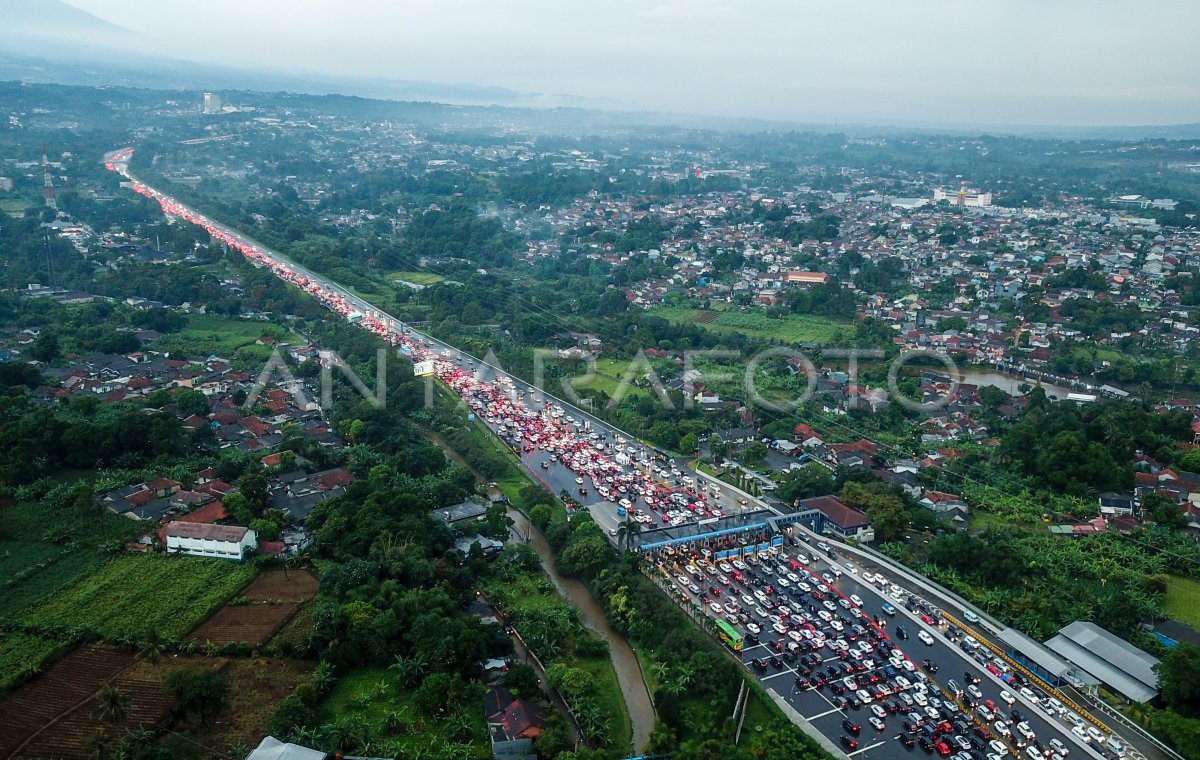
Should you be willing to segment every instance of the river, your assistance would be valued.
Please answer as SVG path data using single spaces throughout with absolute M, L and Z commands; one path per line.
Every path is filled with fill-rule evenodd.
M 653 706 L 635 653 L 625 638 L 609 625 L 603 611 L 594 597 L 581 581 L 559 574 L 554 563 L 553 553 L 542 533 L 531 525 L 523 514 L 516 510 L 508 509 L 508 515 L 521 535 L 530 537 L 530 544 L 539 556 L 543 568 L 559 592 L 569 603 L 580 611 L 582 623 L 607 642 L 611 659 L 631 722 L 632 739 L 635 753 L 640 754 L 647 744 L 656 718 Z
M 1037 381 L 1022 377 L 1000 373 L 993 370 L 969 369 L 964 371 L 960 369 L 961 382 L 981 386 L 992 385 L 1011 395 L 1016 395 L 1020 393 L 1019 386 L 1023 384 L 1033 387 Z M 1065 399 L 1073 390 L 1044 381 L 1040 384 L 1048 396 L 1055 396 L 1059 399 Z

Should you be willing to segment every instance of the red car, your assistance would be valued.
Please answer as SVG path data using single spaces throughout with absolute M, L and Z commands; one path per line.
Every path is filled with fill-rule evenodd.
M 934 744 L 935 749 L 937 750 L 938 754 L 944 757 L 950 755 L 951 750 L 950 746 L 944 741 L 939 741 Z

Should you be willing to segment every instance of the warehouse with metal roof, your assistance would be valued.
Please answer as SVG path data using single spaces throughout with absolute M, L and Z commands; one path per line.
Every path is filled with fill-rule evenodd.
M 1156 658 L 1093 623 L 1075 621 L 1061 629 L 1058 635 L 1045 643 L 1049 649 L 1093 676 L 1102 684 L 1133 702 L 1146 702 L 1156 696 L 1158 679 L 1154 669 L 1158 662 Z
M 1058 687 L 1066 683 L 1084 684 L 1096 682 L 1095 680 L 1033 639 L 1013 628 L 1009 627 L 998 632 L 997 637 L 1003 644 L 1008 655 L 1015 661 L 1036 675 L 1051 686 Z

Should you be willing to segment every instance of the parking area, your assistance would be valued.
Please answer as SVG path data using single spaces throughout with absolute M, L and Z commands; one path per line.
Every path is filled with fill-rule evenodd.
M 664 587 L 683 604 L 701 608 L 721 637 L 763 686 L 781 697 L 809 723 L 852 757 L 898 757 L 926 753 L 961 760 L 1062 760 L 1067 757 L 1118 757 L 1101 732 L 1013 673 L 974 642 L 938 617 L 935 609 L 885 578 L 864 572 L 838 556 L 835 548 L 796 534 L 781 545 L 723 556 L 722 542 L 667 546 L 648 555 Z

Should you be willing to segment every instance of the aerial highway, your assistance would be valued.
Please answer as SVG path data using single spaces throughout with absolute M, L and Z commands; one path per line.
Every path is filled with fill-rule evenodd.
M 766 552 L 754 537 L 737 549 L 748 563 L 736 575 L 706 553 L 732 544 L 716 544 L 711 536 L 726 529 L 751 531 L 774 514 L 767 505 L 722 482 L 688 470 L 671 457 L 545 391 L 415 329 L 344 288 L 134 178 L 129 171 L 130 148 L 106 155 L 106 166 L 128 178 L 130 189 L 158 202 L 166 214 L 204 227 L 214 238 L 307 293 L 342 318 L 377 335 L 415 363 L 424 364 L 517 456 L 533 478 L 557 493 L 565 491 L 587 508 L 616 544 L 621 523 L 637 521 L 643 546 L 665 546 L 649 555 L 663 573 L 663 585 L 683 606 L 705 610 L 713 626 L 720 620 L 748 639 L 735 650 L 754 676 L 793 711 L 798 721 L 824 734 L 833 750 L 854 756 L 897 756 L 922 750 L 957 760 L 1063 760 L 1067 757 L 1124 758 L 1127 746 L 1113 732 L 1064 709 L 1034 685 L 1003 680 L 1014 676 L 969 645 L 970 635 L 938 618 L 930 605 L 899 579 L 864 573 L 798 526 L 791 530 L 789 543 Z M 847 677 L 860 674 L 869 687 L 849 689 Z M 864 629 L 849 640 L 855 625 Z M 878 683 L 889 692 L 879 696 Z

